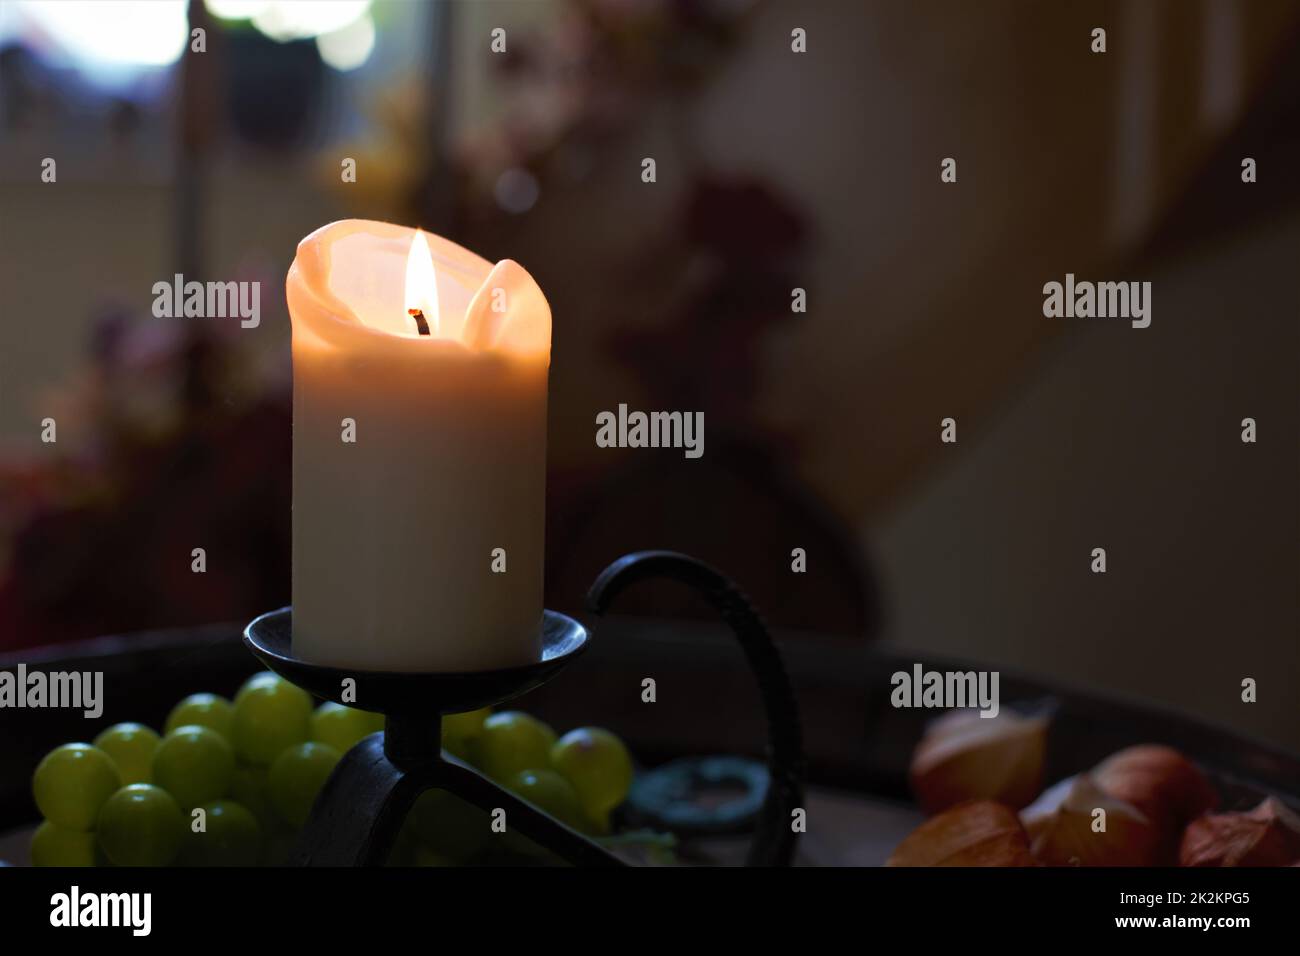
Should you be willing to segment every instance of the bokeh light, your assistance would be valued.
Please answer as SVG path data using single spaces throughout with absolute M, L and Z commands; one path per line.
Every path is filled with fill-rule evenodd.
M 317 37 L 316 42 L 322 60 L 328 65 L 340 71 L 346 71 L 358 68 L 367 61 L 375 46 L 376 34 L 374 22 L 370 15 L 366 13 L 358 19 L 338 30 Z
M 160 67 L 176 62 L 188 42 L 186 0 L 125 0 L 107 4 L 99 0 L 64 0 L 60 2 L 37 2 L 33 0 L 14 0 L 8 7 L 4 33 L 19 35 L 47 61 L 60 65 L 81 67 L 90 72 L 136 67 Z

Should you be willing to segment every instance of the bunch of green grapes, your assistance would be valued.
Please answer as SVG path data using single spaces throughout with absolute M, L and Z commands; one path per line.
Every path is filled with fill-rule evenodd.
M 442 747 L 568 826 L 591 836 L 609 835 L 611 814 L 626 798 L 633 779 L 633 766 L 627 748 L 615 734 L 597 727 L 580 727 L 559 738 L 546 723 L 522 711 L 493 712 L 486 709 L 443 717 Z M 446 865 L 538 855 L 538 848 L 510 831 L 508 818 L 505 834 L 494 834 L 488 813 L 443 790 L 431 790 L 418 797 L 390 862 L 397 864 Z
M 120 723 L 106 729 L 90 743 L 68 743 L 48 753 L 33 773 L 33 794 L 44 819 L 32 838 L 31 861 L 37 866 L 246 865 L 283 863 L 322 786 L 344 753 L 364 738 L 383 729 L 383 716 L 329 702 L 316 707 L 308 693 L 272 673 L 263 671 L 245 682 L 232 700 L 210 693 L 193 694 L 179 702 L 166 718 L 162 735 L 139 723 Z M 547 724 L 519 710 L 495 713 L 485 709 L 442 718 L 442 747 L 565 824 L 595 837 L 610 833 L 610 815 L 626 798 L 634 774 L 627 747 L 611 732 L 590 726 L 572 730 L 560 739 Z M 428 791 L 416 801 L 391 860 L 398 864 L 445 865 L 537 854 L 537 848 L 511 832 L 495 841 L 489 814 L 444 791 Z
M 122 723 L 107 728 L 90 743 L 68 743 L 43 757 L 33 776 L 33 795 L 44 818 L 32 838 L 31 859 L 36 866 L 151 865 L 247 865 L 282 862 L 324 782 L 345 751 L 362 738 L 382 729 L 382 716 L 331 703 L 315 708 L 309 694 L 274 674 L 264 671 L 245 681 L 232 701 L 211 693 L 194 694 L 180 701 L 165 719 L 163 736 L 139 723 Z

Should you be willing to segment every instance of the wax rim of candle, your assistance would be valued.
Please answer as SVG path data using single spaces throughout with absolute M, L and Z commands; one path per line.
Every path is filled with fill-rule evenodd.
M 424 349 L 444 349 L 533 360 L 540 357 L 549 365 L 552 316 L 546 297 L 528 272 L 514 260 L 504 259 L 494 265 L 454 242 L 434 234 L 423 233 L 443 281 L 470 294 L 459 329 L 451 336 L 397 335 L 362 318 L 332 282 L 332 250 L 342 240 L 364 235 L 406 251 L 417 233 L 414 228 L 372 220 L 349 219 L 336 221 L 316 229 L 298 244 L 297 253 L 286 277 L 286 295 L 293 323 L 328 346 L 344 349 L 361 348 L 398 339 Z M 507 305 L 498 310 L 498 299 Z
M 331 283 L 332 251 L 335 243 L 351 234 L 368 233 L 380 239 L 393 239 L 406 245 L 416 233 L 414 228 L 374 220 L 349 219 L 335 221 L 319 227 L 299 242 L 295 258 L 286 277 L 286 294 L 292 314 L 299 316 L 320 315 L 327 321 L 311 323 L 313 331 L 326 341 L 338 346 L 345 346 L 359 336 L 371 342 L 395 338 L 392 333 L 372 326 L 363 321 L 347 301 L 335 293 Z M 491 263 L 462 246 L 434 234 L 425 233 L 426 240 L 443 270 L 454 269 L 475 289 L 485 281 L 494 268 Z M 424 346 L 462 344 L 455 340 L 421 337 L 417 340 Z M 468 263 L 471 269 L 467 270 L 454 264 L 457 260 Z

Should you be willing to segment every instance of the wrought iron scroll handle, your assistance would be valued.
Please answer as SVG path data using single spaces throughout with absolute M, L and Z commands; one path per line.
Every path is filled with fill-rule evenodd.
M 767 722 L 769 787 L 758 817 L 757 831 L 747 858 L 746 866 L 782 866 L 791 864 L 796 837 L 792 811 L 802 806 L 805 762 L 799 713 L 793 690 L 779 653 L 760 615 L 737 585 L 710 565 L 684 554 L 668 551 L 644 551 L 627 554 L 604 568 L 587 594 L 588 609 L 602 616 L 619 594 L 634 584 L 652 578 L 668 578 L 693 588 L 721 615 L 736 636 L 758 684 Z

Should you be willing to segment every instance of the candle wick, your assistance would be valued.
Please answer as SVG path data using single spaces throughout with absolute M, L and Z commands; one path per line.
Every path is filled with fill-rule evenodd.
M 428 324 L 421 309 L 416 308 L 408 309 L 408 314 L 414 319 L 419 334 L 427 336 L 431 334 Z

